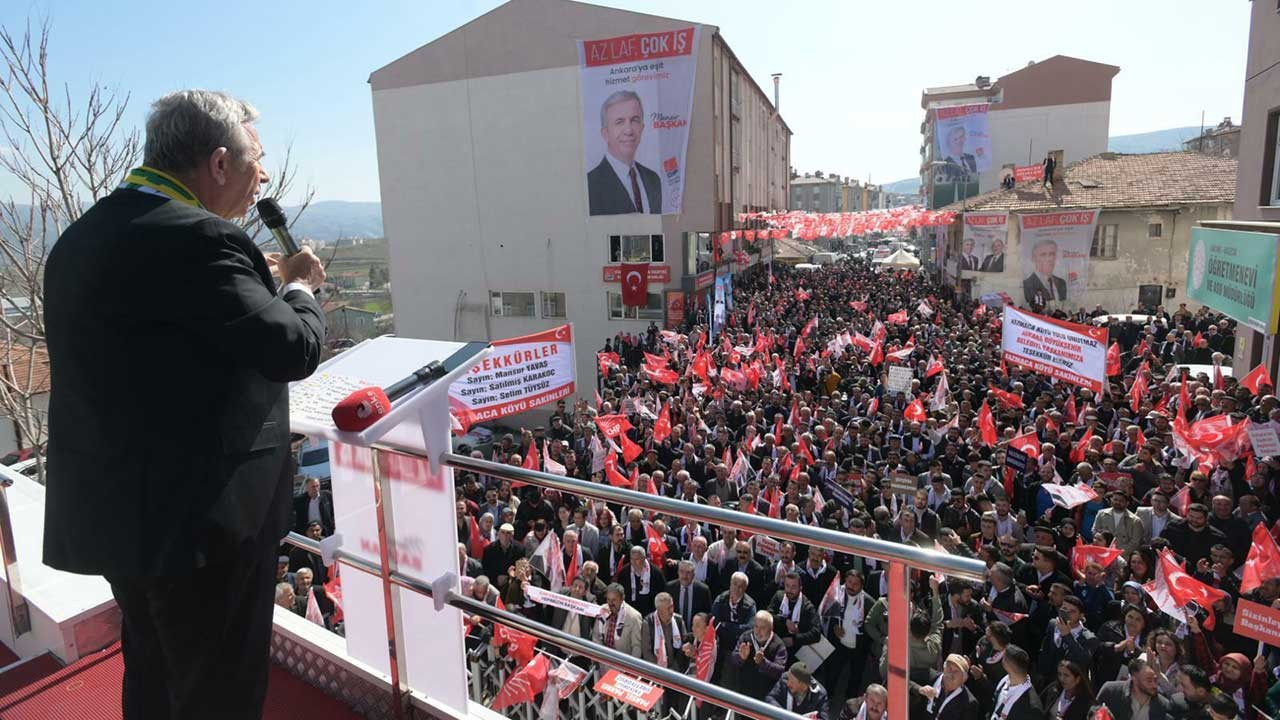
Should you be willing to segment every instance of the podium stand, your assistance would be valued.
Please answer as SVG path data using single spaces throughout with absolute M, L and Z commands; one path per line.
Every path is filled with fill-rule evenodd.
M 366 341 L 321 365 L 312 377 L 291 385 L 291 430 L 329 440 L 336 532 L 327 544 L 382 567 L 381 578 L 351 568 L 341 573 L 342 601 L 348 655 L 387 674 L 397 692 L 397 710 L 403 710 L 409 688 L 462 717 L 469 711 L 464 658 L 465 650 L 461 614 L 451 607 L 438 611 L 430 598 L 390 584 L 392 571 L 429 584 L 447 573 L 459 574 L 455 524 L 438 522 L 438 518 L 455 517 L 453 469 L 439 464 L 439 456 L 450 449 L 449 385 L 492 351 L 485 343 L 457 343 L 386 336 Z M 385 417 L 359 434 L 336 429 L 328 414 L 336 403 L 361 386 L 388 386 L 433 361 L 441 361 L 449 372 L 443 377 L 397 401 Z M 430 459 L 394 452 L 399 448 Z

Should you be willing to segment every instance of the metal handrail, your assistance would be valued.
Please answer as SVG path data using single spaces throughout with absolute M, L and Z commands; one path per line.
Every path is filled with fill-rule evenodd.
M 834 531 L 719 507 L 655 495 L 474 458 L 449 452 L 441 455 L 441 462 L 455 468 L 551 488 L 574 494 L 622 504 L 627 506 L 739 529 L 836 551 L 869 557 L 886 562 L 902 562 L 914 567 L 965 579 L 981 581 L 985 579 L 986 565 L 982 561 L 910 545 Z
M 449 589 L 445 593 L 443 603 L 466 612 L 517 630 L 597 662 L 614 667 L 668 688 L 673 688 L 696 699 L 710 702 L 749 716 L 777 720 L 795 720 L 801 716 L 721 687 L 577 637 L 530 619 L 502 610 Z M 392 584 L 436 599 L 436 589 L 431 585 L 393 570 L 388 577 Z M 339 549 L 333 552 L 333 559 L 380 578 L 384 571 L 379 565 Z M 322 554 L 321 543 L 291 531 L 284 539 L 286 543 L 316 554 Z

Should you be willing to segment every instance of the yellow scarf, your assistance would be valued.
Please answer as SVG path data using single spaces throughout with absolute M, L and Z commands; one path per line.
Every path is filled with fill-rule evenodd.
M 119 186 L 122 189 L 129 189 L 165 197 L 192 207 L 203 208 L 196 196 L 180 181 L 165 172 L 145 166 L 140 166 L 131 170 Z

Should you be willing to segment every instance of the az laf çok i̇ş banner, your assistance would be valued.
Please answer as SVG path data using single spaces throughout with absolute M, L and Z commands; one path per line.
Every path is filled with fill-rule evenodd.
M 1090 251 L 1100 210 L 1073 211 L 1019 215 L 1021 258 L 1023 285 L 1023 298 L 1026 304 L 1033 307 L 1042 307 L 1048 304 L 1081 300 L 1087 289 Z
M 1101 393 L 1105 380 L 1107 330 L 1103 328 L 1065 322 L 1023 311 L 1007 305 L 1003 312 L 1002 339 L 1002 352 L 1005 361 Z
M 452 384 L 449 390 L 451 410 L 462 422 L 463 426 L 513 415 L 568 396 L 575 392 L 575 369 L 571 323 L 535 334 L 493 342 L 493 352 Z
M 698 27 L 679 29 L 578 42 L 582 111 L 583 144 L 589 215 L 646 214 L 677 214 L 681 212 L 687 147 L 697 63 Z

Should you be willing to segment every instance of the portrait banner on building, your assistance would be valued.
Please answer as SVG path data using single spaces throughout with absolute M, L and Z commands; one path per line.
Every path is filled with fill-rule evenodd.
M 1107 328 L 1066 322 L 1019 310 L 1011 306 L 1003 308 L 1002 329 L 1002 356 L 1005 361 L 1101 393 L 1105 381 L 1107 338 Z
M 1029 306 L 1042 307 L 1051 302 L 1082 301 L 1087 289 L 1090 251 L 1100 210 L 1076 211 L 1019 215 L 1020 241 L 1020 255 L 1023 278 L 1023 299 Z
M 697 61 L 698 27 L 690 27 L 676 30 L 578 42 L 579 48 L 584 153 L 589 215 L 639 214 L 677 214 L 681 212 L 687 148 Z
M 1007 225 L 1008 217 L 1006 213 L 988 213 L 966 212 L 963 216 L 963 232 L 961 252 L 959 256 L 959 269 L 964 270 L 984 272 L 1003 272 L 1005 267 L 1005 248 L 1007 240 Z
M 451 411 L 465 416 L 464 426 L 516 414 L 568 396 L 575 392 L 575 368 L 572 324 L 565 324 L 539 333 L 493 342 L 493 352 L 452 384 L 449 389 Z
M 941 171 L 944 180 L 954 182 L 988 170 L 992 167 L 992 150 L 988 124 L 989 103 L 936 107 L 934 132 L 936 149 L 936 160 L 943 163 Z

